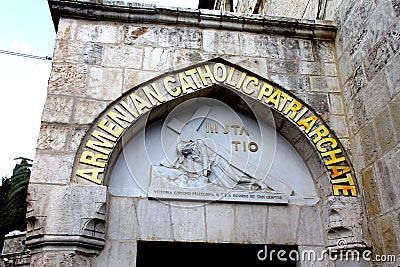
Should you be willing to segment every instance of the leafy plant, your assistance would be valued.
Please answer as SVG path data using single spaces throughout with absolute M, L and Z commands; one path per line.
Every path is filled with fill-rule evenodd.
M 2 178 L 2 186 L 0 186 L 0 251 L 2 250 L 5 233 L 6 234 L 11 231 L 15 230 L 26 231 L 26 221 L 25 217 L 26 211 L 26 200 L 28 187 L 32 164 L 31 165 L 32 160 L 21 157 L 14 160 L 19 160 L 19 163 L 16 164 L 13 170 L 12 176 L 9 178 Z

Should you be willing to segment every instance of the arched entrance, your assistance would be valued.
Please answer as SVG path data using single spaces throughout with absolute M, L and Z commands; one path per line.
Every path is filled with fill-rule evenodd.
M 350 243 L 361 238 L 356 226 L 360 221 L 359 204 L 356 198 L 357 192 L 351 165 L 346 153 L 335 135 L 317 114 L 310 107 L 282 88 L 244 69 L 220 59 L 216 59 L 158 77 L 133 89 L 109 106 L 99 117 L 88 132 L 82 143 L 74 164 L 75 181 L 82 184 L 94 183 L 108 185 L 106 240 L 104 248 L 98 259 L 98 264 L 135 264 L 138 254 L 138 241 L 154 241 L 276 245 L 295 245 L 299 252 L 311 249 L 318 253 L 342 240 Z M 340 201 L 344 196 L 348 201 Z

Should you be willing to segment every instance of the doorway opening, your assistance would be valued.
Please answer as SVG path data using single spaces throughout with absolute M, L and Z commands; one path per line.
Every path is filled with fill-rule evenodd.
M 297 262 L 289 257 L 291 251 L 298 251 L 297 245 L 273 245 L 251 244 L 216 243 L 194 242 L 177 242 L 155 241 L 138 241 L 137 248 L 137 256 L 136 267 L 153 266 L 172 266 L 176 267 L 185 266 L 211 266 L 215 267 L 226 266 L 234 267 L 253 266 L 276 266 L 295 267 Z

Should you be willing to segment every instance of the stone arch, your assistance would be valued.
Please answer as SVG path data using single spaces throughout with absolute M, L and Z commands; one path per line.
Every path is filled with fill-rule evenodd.
M 339 240 L 344 239 L 355 247 L 363 243 L 362 220 L 362 210 L 359 198 L 353 197 L 357 195 L 356 186 L 351 164 L 347 154 L 334 133 L 311 107 L 280 86 L 230 62 L 218 58 L 159 76 L 130 90 L 107 107 L 95 121 L 83 139 L 75 159 L 72 179 L 79 184 L 92 184 L 107 185 L 107 174 L 111 172 L 113 163 L 123 147 L 122 136 L 145 122 L 145 115 L 151 115 L 148 121 L 156 120 L 171 110 L 179 103 L 189 99 L 204 96 L 221 97 L 225 96 L 250 99 L 256 107 L 272 109 L 278 132 L 296 148 L 303 160 L 308 166 L 319 193 L 319 202 L 314 205 L 290 205 L 261 207 L 262 205 L 246 206 L 223 204 L 207 215 L 205 210 L 195 209 L 188 213 L 178 209 L 173 211 L 161 203 L 143 198 L 115 197 L 107 195 L 107 210 L 102 208 L 103 217 L 86 221 L 82 235 L 87 236 L 93 233 L 103 240 L 105 248 L 98 258 L 99 262 L 104 261 L 112 243 L 108 239 L 124 241 L 128 236 L 132 243 L 136 240 L 160 240 L 179 241 L 204 240 L 212 242 L 224 242 L 241 243 L 246 242 L 279 244 L 278 234 L 283 230 L 276 226 L 268 229 L 265 224 L 278 225 L 295 216 L 293 227 L 301 227 L 303 231 L 313 231 L 314 227 L 321 233 L 305 237 L 298 232 L 283 242 L 287 244 L 311 245 L 318 247 L 335 247 Z M 207 229 L 199 229 L 199 235 L 195 237 L 187 237 L 174 228 L 183 219 L 183 224 L 190 223 L 192 211 L 194 216 L 209 216 L 218 223 L 217 212 L 224 212 L 235 225 L 241 213 L 245 220 L 256 218 L 255 229 L 261 226 L 265 228 L 266 239 L 250 236 L 240 237 L 248 234 L 241 229 L 236 237 L 236 227 L 231 229 L 232 236 L 225 236 L 221 239 L 202 236 Z M 118 213 L 133 214 L 132 228 L 119 231 L 123 225 Z M 247 107 L 234 99 L 228 103 L 248 113 Z M 335 156 L 339 164 L 325 164 L 328 160 L 332 161 Z M 152 219 L 161 224 L 156 230 L 152 225 Z M 277 222 L 270 222 L 268 217 L 278 217 Z M 329 138 L 330 146 L 319 141 Z M 322 153 L 329 152 L 329 149 L 338 151 L 331 155 Z M 334 185 L 342 186 L 342 190 L 333 190 Z M 132 250 L 136 245 L 129 243 Z M 108 229 L 103 237 L 103 229 Z
M 216 86 L 222 87 L 248 98 L 261 107 L 271 108 L 279 125 L 278 129 L 289 142 L 299 141 L 306 147 L 305 151 L 299 151 L 305 161 L 309 159 L 314 166 L 311 171 L 316 171 L 313 176 L 321 183 L 320 189 L 326 190 L 324 197 L 332 195 L 357 196 L 357 188 L 351 162 L 344 148 L 335 134 L 315 111 L 307 104 L 280 86 L 263 78 L 239 66 L 233 64 L 220 58 L 216 58 L 202 63 L 159 76 L 130 90 L 107 107 L 105 111 L 95 120 L 82 142 L 75 158 L 72 178 L 79 183 L 93 182 L 97 184 L 102 184 L 110 161 L 120 148 L 120 140 L 126 130 L 132 127 L 153 109 L 166 106 L 174 101 L 183 101 L 188 98 L 204 95 Z M 313 150 L 319 156 L 307 158 L 307 151 Z M 299 134 L 298 139 L 293 138 L 293 133 Z M 331 188 L 326 188 L 326 184 L 330 184 Z

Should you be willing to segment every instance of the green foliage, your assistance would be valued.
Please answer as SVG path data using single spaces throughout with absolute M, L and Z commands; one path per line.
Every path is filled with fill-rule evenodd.
M 31 165 L 32 160 L 25 158 L 16 158 L 21 161 L 15 165 L 11 178 L 2 178 L 2 186 L 0 186 L 0 253 L 2 248 L 4 236 L 9 232 L 14 230 L 18 230 L 22 231 L 26 230 L 26 221 L 25 217 L 26 211 L 26 205 L 27 189 L 28 187 L 32 164 Z

